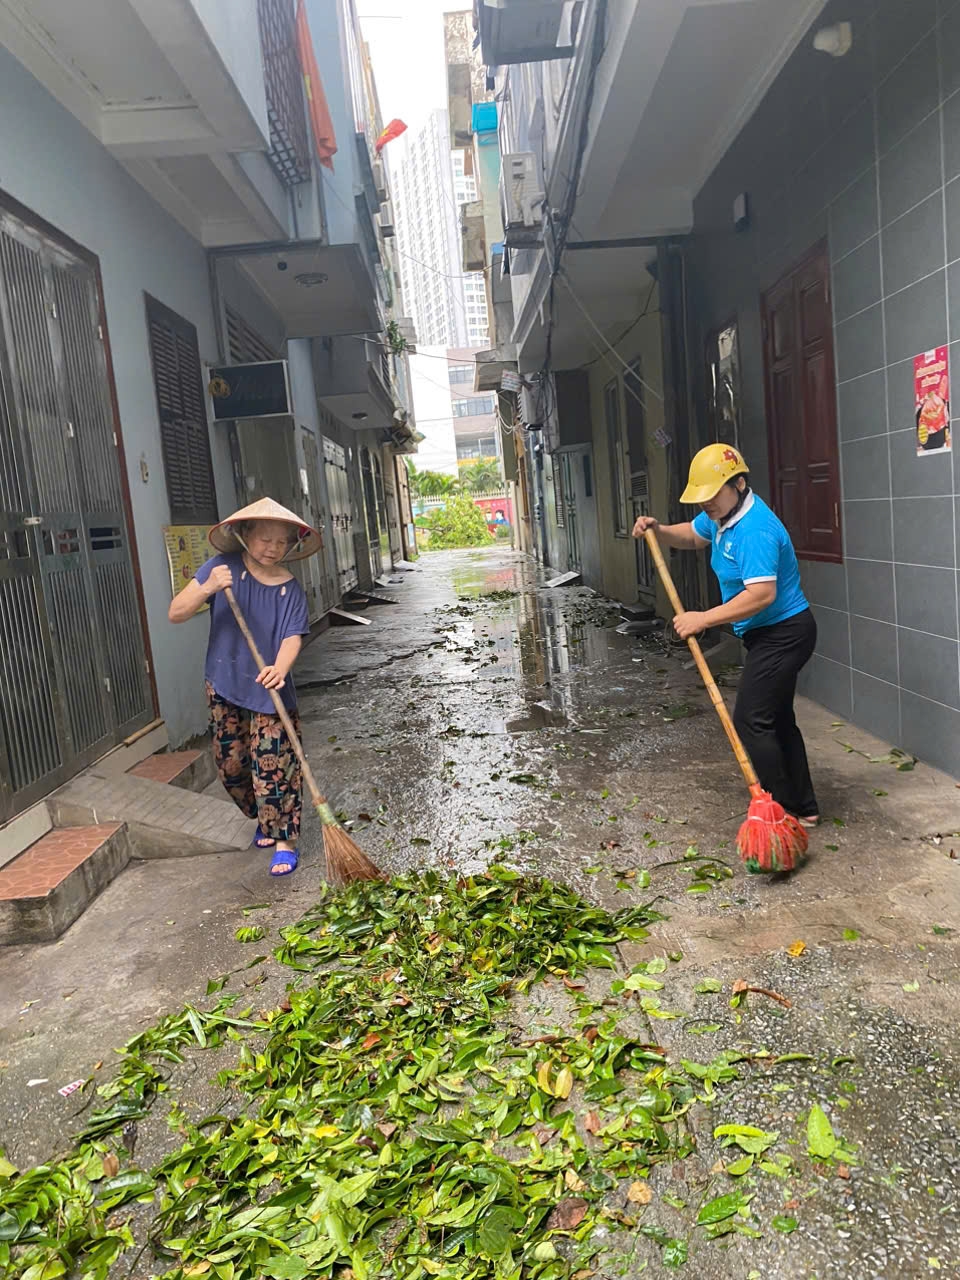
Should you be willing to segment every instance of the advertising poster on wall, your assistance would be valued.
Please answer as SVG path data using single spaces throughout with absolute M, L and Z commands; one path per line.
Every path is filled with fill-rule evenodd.
M 915 426 L 917 456 L 951 452 L 952 447 L 950 424 L 948 349 L 945 345 L 917 355 L 914 359 Z
M 209 559 L 212 553 L 208 538 L 209 526 L 166 526 L 163 531 L 171 577 L 171 589 L 174 596 L 190 582 L 199 568 Z M 199 612 L 204 611 L 210 607 L 204 604 Z

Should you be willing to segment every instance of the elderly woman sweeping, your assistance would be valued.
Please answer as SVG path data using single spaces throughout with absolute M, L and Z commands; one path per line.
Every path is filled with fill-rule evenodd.
M 711 547 L 711 564 L 720 584 L 722 604 L 705 612 L 685 611 L 674 618 L 674 628 L 684 640 L 711 627 L 730 625 L 747 650 L 733 719 L 763 787 L 788 812 L 809 828 L 818 825 L 819 815 L 803 739 L 796 722 L 793 705 L 798 674 L 815 651 L 817 625 L 801 587 L 798 563 L 788 532 L 777 516 L 748 486 L 749 468 L 738 451 L 724 444 L 713 444 L 700 451 L 691 462 L 687 486 L 680 502 L 702 507 L 692 522 L 664 526 L 646 515 L 637 520 L 633 536 L 641 537 L 652 528 L 663 545 L 689 551 Z
M 296 695 L 290 673 L 309 629 L 307 602 L 302 588 L 285 563 L 308 557 L 321 549 L 321 534 L 274 500 L 265 498 L 233 514 L 210 531 L 210 542 L 220 554 L 207 561 L 171 604 L 168 615 L 172 623 L 184 623 L 209 602 L 211 609 L 211 627 L 205 669 L 207 695 L 211 713 L 214 755 L 223 786 L 243 813 L 258 822 L 254 845 L 272 850 L 271 875 L 289 875 L 298 867 L 298 845 L 302 808 L 302 781 L 299 763 L 269 693 L 277 690 L 297 732 Z M 267 664 L 259 670 L 223 593 L 230 587 Z

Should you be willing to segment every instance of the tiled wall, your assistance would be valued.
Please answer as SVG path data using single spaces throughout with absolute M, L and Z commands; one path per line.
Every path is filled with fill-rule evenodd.
M 853 21 L 854 46 L 839 60 L 814 52 L 810 33 L 699 196 L 690 259 L 693 312 L 703 332 L 736 316 L 740 326 L 744 412 L 742 443 L 761 494 L 768 491 L 759 295 L 821 238 L 828 237 L 832 267 L 843 500 L 844 563 L 802 563 L 803 579 L 821 630 L 818 651 L 804 675 L 804 691 L 838 713 L 956 774 L 960 774 L 960 647 L 958 643 L 960 435 L 952 453 L 917 458 L 914 444 L 913 355 L 950 342 L 954 414 L 960 405 L 960 0 L 831 0 L 816 26 L 843 19 Z M 751 227 L 740 234 L 732 230 L 732 200 L 745 190 L 750 199 Z

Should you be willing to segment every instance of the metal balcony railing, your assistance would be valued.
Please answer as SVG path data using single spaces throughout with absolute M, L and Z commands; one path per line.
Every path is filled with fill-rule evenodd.
M 303 93 L 303 78 L 298 54 L 293 6 L 289 0 L 258 0 L 258 9 L 270 133 L 270 148 L 268 154 L 271 165 L 284 185 L 293 186 L 308 181 L 311 172 L 310 149 Z

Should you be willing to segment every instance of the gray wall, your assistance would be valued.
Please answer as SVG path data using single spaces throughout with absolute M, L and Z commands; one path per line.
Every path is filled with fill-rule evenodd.
M 854 48 L 842 60 L 815 53 L 808 34 L 699 196 L 689 262 L 697 380 L 704 333 L 735 316 L 740 324 L 744 413 L 743 442 L 757 489 L 765 496 L 769 487 L 759 295 L 821 238 L 828 238 L 832 268 L 843 496 L 844 564 L 802 563 L 803 580 L 821 629 L 818 651 L 803 678 L 803 690 L 835 712 L 955 773 L 960 773 L 960 695 L 957 592 L 958 439 L 953 455 L 915 456 L 912 357 L 934 346 L 950 343 L 953 378 L 960 378 L 960 7 L 956 0 L 832 0 L 818 23 L 853 20 Z M 732 231 L 732 201 L 743 190 L 750 196 L 751 226 L 743 233 Z
M 144 295 L 145 290 L 197 326 L 201 359 L 216 363 L 217 354 L 206 257 L 201 246 L 161 210 L 113 158 L 6 50 L 0 47 L 0 187 L 99 257 L 137 539 L 160 704 L 173 743 L 205 729 L 206 717 L 202 675 L 208 620 L 204 614 L 177 628 L 165 618 L 170 598 L 170 576 L 160 528 L 170 522 L 146 325 Z M 233 502 L 232 471 L 224 433 L 212 431 L 211 443 L 221 514 L 228 514 Z M 150 474 L 146 484 L 141 477 L 141 455 Z

